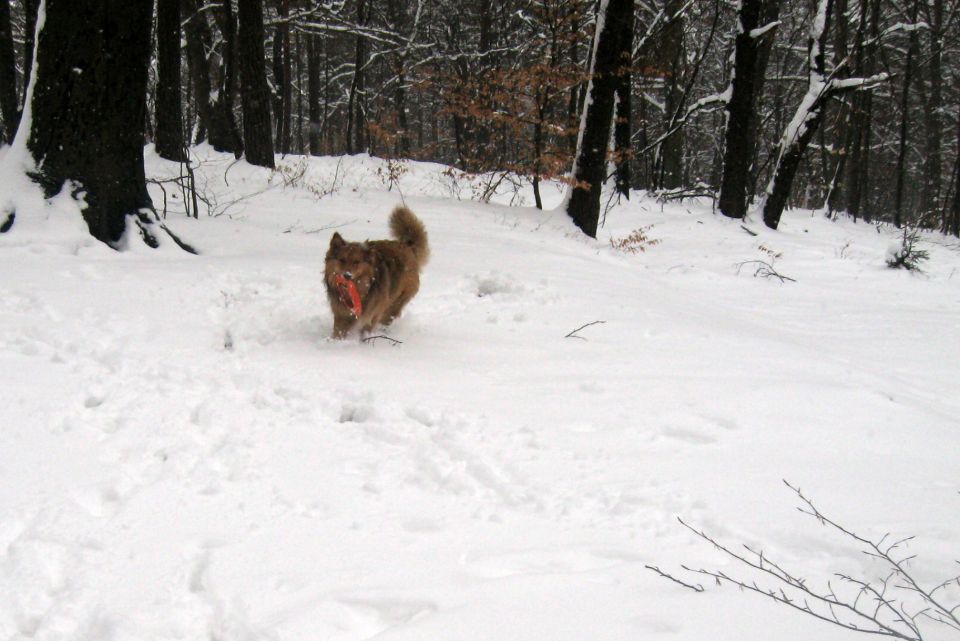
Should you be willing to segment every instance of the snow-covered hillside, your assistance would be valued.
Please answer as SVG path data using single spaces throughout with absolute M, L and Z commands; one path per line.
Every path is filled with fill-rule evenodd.
M 201 252 L 197 257 L 171 247 L 115 252 L 88 237 L 72 201 L 45 206 L 24 197 L 13 231 L 0 237 L 0 639 L 51 641 L 248 641 L 457 640 L 521 641 L 849 639 L 857 636 L 751 595 L 703 581 L 679 566 L 741 569 L 677 523 L 677 516 L 730 544 L 751 543 L 819 586 L 840 570 L 875 579 L 882 570 L 842 538 L 795 510 L 799 500 L 781 482 L 797 484 L 826 512 L 866 537 L 917 535 L 909 548 L 917 576 L 933 585 L 955 573 L 960 525 L 960 247 L 940 235 L 923 237 L 931 256 L 924 275 L 886 268 L 883 259 L 897 231 L 789 211 L 777 233 L 753 225 L 754 237 L 704 204 L 662 204 L 639 196 L 611 211 L 598 241 L 581 235 L 562 213 L 512 205 L 503 185 L 494 205 L 469 200 L 484 186 L 435 165 L 406 163 L 392 167 L 370 158 L 286 158 L 274 174 L 201 149 L 200 181 L 219 215 L 188 219 L 171 212 L 167 224 Z M 384 340 L 331 342 L 332 318 L 320 280 L 331 232 L 356 240 L 386 236 L 386 217 L 401 197 L 426 223 L 433 250 L 420 293 Z M 643 253 L 618 252 L 609 243 L 642 228 L 650 241 Z M 697 594 L 650 571 L 649 564 L 707 589 Z M 149 154 L 148 174 L 162 177 L 178 170 Z M 796 282 L 754 275 L 760 259 Z M 548 207 L 562 198 L 554 185 Z M 960 589 L 942 595 L 960 603 Z

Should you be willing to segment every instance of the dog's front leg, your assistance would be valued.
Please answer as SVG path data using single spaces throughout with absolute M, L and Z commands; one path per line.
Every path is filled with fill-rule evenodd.
M 353 324 L 354 320 L 352 317 L 344 316 L 334 316 L 334 324 L 332 337 L 335 339 L 341 339 L 346 336 Z

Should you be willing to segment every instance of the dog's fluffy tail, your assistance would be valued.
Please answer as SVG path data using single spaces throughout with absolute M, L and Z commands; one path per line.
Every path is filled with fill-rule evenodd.
M 428 236 L 423 223 L 415 216 L 411 210 L 404 206 L 397 206 L 392 212 L 389 223 L 391 233 L 394 238 L 410 247 L 415 256 L 420 267 L 426 264 L 429 256 Z

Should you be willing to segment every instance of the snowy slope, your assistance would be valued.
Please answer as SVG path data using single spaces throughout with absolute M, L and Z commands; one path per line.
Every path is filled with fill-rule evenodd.
M 710 585 L 699 595 L 652 573 L 647 564 L 699 583 L 679 565 L 738 569 L 679 525 L 677 515 L 727 542 L 756 544 L 817 583 L 840 571 L 872 574 L 877 568 L 845 542 L 800 513 L 782 478 L 800 486 L 821 508 L 866 536 L 911 535 L 917 575 L 934 583 L 950 576 L 960 532 L 960 389 L 960 247 L 941 236 L 925 236 L 931 259 L 924 275 L 888 270 L 883 257 L 896 232 L 799 211 L 787 212 L 779 232 L 756 229 L 756 238 L 702 204 L 664 205 L 640 197 L 611 211 L 599 241 L 584 238 L 561 213 L 515 206 L 470 201 L 481 185 L 432 164 L 406 164 L 398 186 L 388 184 L 386 164 L 373 158 L 286 159 L 276 175 L 200 149 L 202 183 L 220 215 L 192 220 L 171 212 L 167 223 L 202 252 L 194 257 L 171 247 L 115 252 L 87 238 L 73 204 L 20 193 L 17 225 L 0 245 L 0 640 L 425 640 L 842 639 L 856 636 L 732 589 Z M 419 294 L 385 340 L 330 342 L 332 319 L 321 284 L 324 251 L 334 228 L 350 240 L 385 236 L 387 215 L 401 195 L 429 230 L 433 253 Z M 646 236 L 659 242 L 638 255 L 615 251 L 609 241 L 651 224 Z M 747 260 L 766 260 L 797 282 L 755 277 Z M 177 170 L 149 154 L 149 175 L 161 176 Z

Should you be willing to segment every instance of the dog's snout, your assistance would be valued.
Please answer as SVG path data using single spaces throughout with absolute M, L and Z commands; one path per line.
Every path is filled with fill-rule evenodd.
M 344 278 L 348 280 L 352 280 L 353 278 L 353 276 L 351 272 L 347 271 L 343 273 Z

